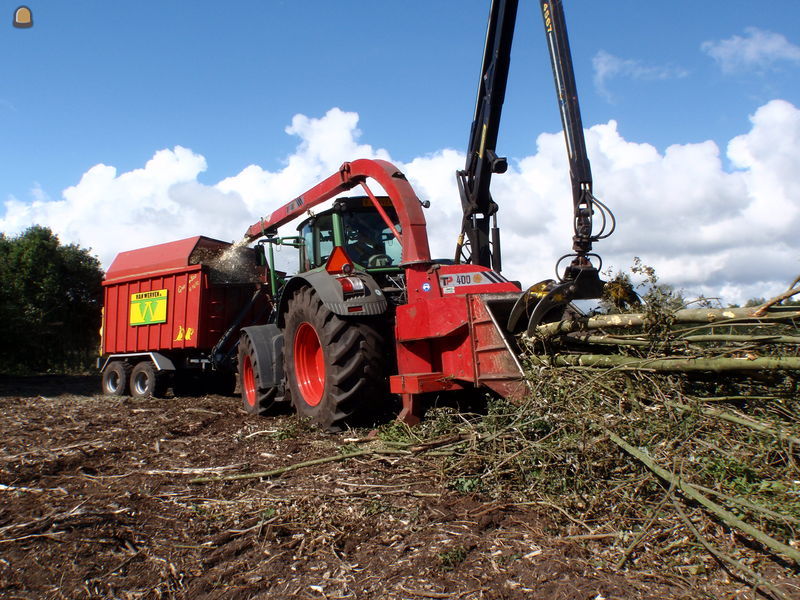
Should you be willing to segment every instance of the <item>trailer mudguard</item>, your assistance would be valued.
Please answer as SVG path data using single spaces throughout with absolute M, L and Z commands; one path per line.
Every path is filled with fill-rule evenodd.
M 131 360 L 135 362 L 141 361 L 143 357 L 149 358 L 159 371 L 165 370 L 168 371 L 175 371 L 176 368 L 172 360 L 163 354 L 156 352 L 138 352 L 134 353 L 116 353 L 102 356 L 97 359 L 97 367 L 102 372 L 108 364 L 113 360 Z
M 284 369 L 283 364 L 283 347 L 284 343 L 283 332 L 274 324 L 243 327 L 241 333 L 249 337 L 255 350 L 258 360 L 254 361 L 259 374 L 259 382 L 262 389 L 276 387 L 283 388 Z
M 359 271 L 352 273 L 349 277 L 359 278 L 364 284 L 363 294 L 356 295 L 345 298 L 343 288 L 335 276 L 322 269 L 295 275 L 287 282 L 282 291 L 278 303 L 277 323 L 279 327 L 284 328 L 284 318 L 288 303 L 297 289 L 306 286 L 312 287 L 318 295 L 323 303 L 332 313 L 345 317 L 368 316 L 380 315 L 386 312 L 388 306 L 387 301 L 380 287 L 373 277 L 367 273 Z

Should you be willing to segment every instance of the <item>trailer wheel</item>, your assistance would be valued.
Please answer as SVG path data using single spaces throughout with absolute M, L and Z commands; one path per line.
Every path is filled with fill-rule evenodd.
M 238 359 L 240 382 L 240 388 L 244 411 L 254 415 L 266 415 L 277 394 L 277 388 L 263 388 L 260 381 L 258 366 L 258 359 L 255 347 L 249 335 L 243 335 L 240 341 Z
M 166 391 L 168 382 L 166 373 L 162 371 L 157 371 L 152 363 L 148 361 L 144 361 L 136 364 L 131 372 L 130 379 L 130 388 L 132 396 L 140 398 L 147 397 L 163 397 Z
M 131 367 L 127 362 L 121 361 L 111 361 L 102 372 L 102 389 L 104 394 L 112 396 L 124 396 L 128 394 L 129 388 L 129 379 L 131 372 Z
M 348 424 L 365 422 L 380 412 L 387 397 L 384 340 L 374 325 L 363 319 L 344 319 L 333 313 L 324 305 L 313 288 L 305 287 L 296 291 L 289 304 L 285 320 L 284 367 L 292 402 L 299 414 L 310 418 L 328 431 L 339 431 Z

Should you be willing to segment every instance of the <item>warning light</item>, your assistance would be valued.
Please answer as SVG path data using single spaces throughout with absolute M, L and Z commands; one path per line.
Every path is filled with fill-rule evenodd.
M 14 12 L 13 26 L 17 28 L 28 28 L 32 27 L 33 23 L 32 13 L 29 7 L 25 6 L 19 6 Z

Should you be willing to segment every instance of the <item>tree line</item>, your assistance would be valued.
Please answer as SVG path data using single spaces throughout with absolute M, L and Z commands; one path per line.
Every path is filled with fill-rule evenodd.
M 14 238 L 0 232 L 0 373 L 72 372 L 89 368 L 98 354 L 100 337 L 103 272 L 98 259 L 90 254 L 89 250 L 74 244 L 63 245 L 56 234 L 46 227 L 35 225 Z

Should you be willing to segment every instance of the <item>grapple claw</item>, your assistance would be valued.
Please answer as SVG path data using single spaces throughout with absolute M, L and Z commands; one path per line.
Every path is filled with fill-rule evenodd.
M 569 303 L 576 298 L 576 289 L 575 282 L 568 281 L 556 285 L 542 298 L 538 302 L 530 316 L 526 332 L 528 336 L 532 336 L 537 326 L 541 323 L 549 316 L 555 316 L 549 320 L 560 319 Z
M 557 284 L 555 280 L 549 279 L 538 282 L 531 286 L 519 296 L 509 315 L 507 326 L 507 331 L 514 333 L 518 333 L 518 326 L 523 317 L 529 318 L 535 308 L 538 304 Z
M 604 282 L 600 279 L 598 270 L 592 267 L 575 269 L 571 271 L 574 276 L 561 282 L 557 282 L 551 279 L 542 281 L 532 286 L 521 295 L 515 304 L 509 316 L 507 328 L 509 332 L 516 333 L 520 330 L 519 326 L 523 316 L 527 317 L 528 323 L 526 331 L 529 336 L 533 334 L 537 326 L 543 322 L 562 318 L 567 307 L 573 300 L 598 298 L 602 296 Z

